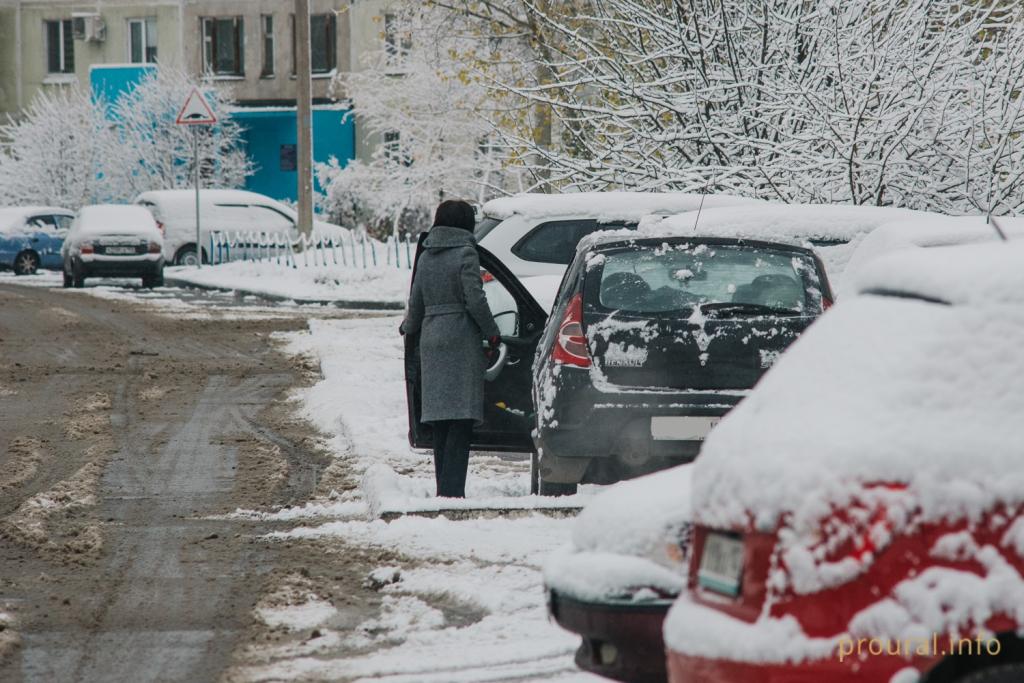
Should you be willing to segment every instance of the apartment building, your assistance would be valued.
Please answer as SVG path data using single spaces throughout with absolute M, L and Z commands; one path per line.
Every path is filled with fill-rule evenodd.
M 289 0 L 95 0 L 91 2 L 71 2 L 67 0 L 0 0 L 0 118 L 15 117 L 41 91 L 77 83 L 86 88 L 94 85 L 90 75 L 94 66 L 129 65 L 157 64 L 180 67 L 229 89 L 236 106 L 233 114 L 246 129 L 245 143 L 258 168 L 248 188 L 284 199 L 295 198 L 295 102 L 296 94 L 293 3 Z M 314 112 L 314 159 L 322 162 L 333 156 L 343 161 L 355 157 L 358 127 L 349 116 L 345 94 L 332 87 L 333 75 L 359 64 L 358 53 L 380 39 L 382 21 L 373 17 L 387 4 L 381 0 L 310 0 Z M 142 71 L 125 68 L 128 74 Z

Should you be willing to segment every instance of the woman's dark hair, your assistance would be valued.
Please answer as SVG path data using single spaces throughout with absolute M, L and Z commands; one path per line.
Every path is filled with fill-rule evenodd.
M 475 212 L 470 204 L 461 200 L 446 200 L 439 205 L 436 211 L 433 225 L 460 228 L 473 233 L 475 226 Z

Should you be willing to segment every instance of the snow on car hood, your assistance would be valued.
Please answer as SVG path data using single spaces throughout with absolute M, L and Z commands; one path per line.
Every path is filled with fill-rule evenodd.
M 760 200 L 721 194 L 650 192 L 584 192 L 580 193 L 554 194 L 524 193 L 509 197 L 494 199 L 484 204 L 482 212 L 485 216 L 503 220 L 515 214 L 536 218 L 567 216 L 587 217 L 611 221 L 620 220 L 635 221 L 648 214 L 674 214 L 695 210 L 703 204 L 704 208 L 745 204 L 764 205 Z
M 1024 435 L 1024 395 L 1019 386 L 1024 373 L 1024 306 L 972 300 L 972 305 L 945 305 L 891 296 L 859 295 L 839 303 L 803 334 L 751 394 L 712 431 L 694 468 L 694 510 L 699 523 L 715 527 L 742 528 L 752 521 L 760 530 L 771 531 L 786 513 L 793 528 L 813 529 L 832 505 L 845 503 L 871 482 L 902 483 L 926 518 L 975 516 L 996 502 L 1024 501 L 1024 469 L 1019 462 Z M 989 265 L 1003 273 L 1007 282 L 1018 282 L 1022 250 L 1016 249 L 1016 272 L 1005 273 L 1012 257 Z M 971 279 L 984 262 L 964 273 L 952 267 L 945 272 L 949 278 Z M 960 246 L 964 259 L 980 258 L 982 252 Z M 906 277 L 925 278 L 922 270 Z
M 655 588 L 664 593 L 674 594 L 681 590 L 685 582 L 684 564 L 668 556 L 666 548 L 669 543 L 687 543 L 692 515 L 690 497 L 692 465 L 688 464 L 614 485 L 598 494 L 580 513 L 573 527 L 572 546 L 552 556 L 545 567 L 545 582 L 550 587 L 583 600 L 595 600 L 633 593 L 632 589 Z

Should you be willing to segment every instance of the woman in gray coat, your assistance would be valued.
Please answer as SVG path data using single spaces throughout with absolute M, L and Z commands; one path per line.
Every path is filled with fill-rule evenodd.
M 473 233 L 475 222 L 473 208 L 466 202 L 451 200 L 441 203 L 417 261 L 406 317 L 401 329 L 406 334 L 419 334 L 422 422 L 432 423 L 437 496 L 464 497 L 472 428 L 482 423 L 484 406 L 484 374 L 487 366 L 482 343 L 485 339 L 493 349 L 499 342 L 499 331 L 490 311 L 482 286 L 480 262 Z

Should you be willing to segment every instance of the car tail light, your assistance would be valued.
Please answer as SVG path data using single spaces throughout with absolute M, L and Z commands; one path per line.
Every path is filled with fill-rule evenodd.
M 481 272 L 481 280 L 483 284 L 494 281 L 495 279 L 493 275 L 486 270 L 482 269 Z
M 582 296 L 578 292 L 571 299 L 560 323 L 552 354 L 552 358 L 556 363 L 586 368 L 590 367 L 591 363 L 587 346 L 587 341 L 582 328 Z
M 166 234 L 165 230 L 165 226 L 163 222 L 157 221 L 156 224 L 158 228 L 162 235 Z
M 156 242 L 149 242 L 148 249 L 149 254 L 157 254 L 161 253 L 162 249 L 161 245 Z
M 822 297 L 822 312 L 826 311 L 831 308 L 833 304 L 833 300 L 827 297 Z
M 85 242 L 81 244 L 80 249 L 80 253 L 85 254 L 94 254 L 94 247 L 92 243 Z

